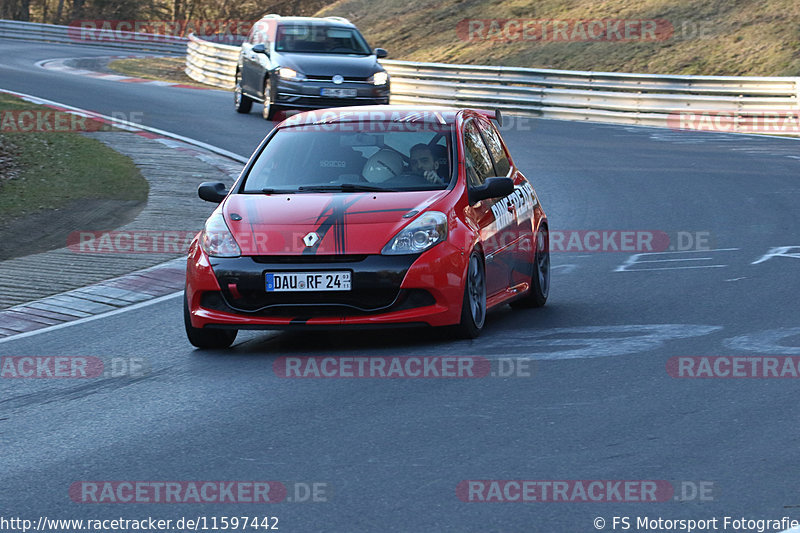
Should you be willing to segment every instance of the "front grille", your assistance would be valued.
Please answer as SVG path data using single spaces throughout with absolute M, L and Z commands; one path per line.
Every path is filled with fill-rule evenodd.
M 277 298 L 270 298 L 270 303 L 265 306 L 261 305 L 252 306 L 256 303 L 265 304 L 265 299 L 242 294 L 240 299 L 234 299 L 229 292 L 207 292 L 202 295 L 201 306 L 208 309 L 234 313 L 243 313 L 255 316 L 264 316 L 301 318 L 354 316 L 417 308 L 435 304 L 435 299 L 428 291 L 421 289 L 403 289 L 393 295 L 386 292 L 382 294 L 352 294 L 358 291 L 347 291 L 334 298 L 328 295 L 334 293 L 276 293 Z M 375 307 L 363 307 L 371 303 Z M 388 299 L 380 301 L 382 297 Z
M 379 312 L 404 302 L 406 297 L 401 295 L 401 286 L 406 273 L 419 255 L 384 256 L 380 255 L 310 255 L 264 256 L 229 258 L 215 258 L 212 264 L 225 304 L 238 313 L 255 313 L 272 316 L 338 316 Z M 327 271 L 349 271 L 351 275 L 351 291 L 339 291 L 267 292 L 265 279 L 266 273 L 283 272 L 323 272 Z
M 319 81 L 332 82 L 332 76 L 321 76 L 307 75 L 305 79 L 312 81 Z M 352 82 L 364 82 L 368 80 L 368 77 L 344 77 L 343 83 Z

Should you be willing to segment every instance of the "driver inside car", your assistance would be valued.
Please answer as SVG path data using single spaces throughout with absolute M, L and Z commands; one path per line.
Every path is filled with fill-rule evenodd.
M 411 169 L 415 174 L 421 175 L 430 183 L 442 183 L 443 181 L 437 170 L 439 169 L 440 163 L 435 157 L 431 147 L 426 144 L 421 143 L 412 147 L 410 151 Z

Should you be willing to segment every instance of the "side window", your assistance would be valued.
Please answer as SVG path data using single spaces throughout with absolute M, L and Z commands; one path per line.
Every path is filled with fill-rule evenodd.
M 510 169 L 510 165 L 504 145 L 499 135 L 491 124 L 481 121 L 478 125 L 494 162 L 497 177 L 498 176 L 506 176 Z
M 248 42 L 251 44 L 267 44 L 270 39 L 270 33 L 272 28 L 273 22 L 268 20 L 260 20 L 255 23 L 248 37 Z
M 466 168 L 467 178 L 469 186 L 474 187 L 482 185 L 487 178 L 494 175 L 494 171 L 491 159 L 488 151 L 475 124 L 474 120 L 469 120 L 464 127 L 464 135 Z

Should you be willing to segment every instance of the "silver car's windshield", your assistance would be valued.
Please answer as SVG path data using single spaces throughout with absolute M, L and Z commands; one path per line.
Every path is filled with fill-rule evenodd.
M 307 25 L 286 25 L 278 27 L 275 45 L 275 50 L 279 52 L 304 53 L 351 54 L 368 55 L 372 53 L 366 42 L 359 32 L 354 29 L 322 25 Z

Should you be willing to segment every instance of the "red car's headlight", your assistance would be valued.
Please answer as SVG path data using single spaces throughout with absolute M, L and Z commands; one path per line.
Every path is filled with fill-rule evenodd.
M 423 214 L 400 231 L 381 251 L 382 255 L 391 255 L 414 254 L 422 252 L 447 239 L 448 231 L 446 214 L 436 211 L 431 211 Z
M 200 244 L 205 253 L 212 257 L 240 257 L 241 251 L 233 236 L 229 230 L 222 214 L 220 211 L 215 211 L 209 218 L 206 223 L 200 239 Z

